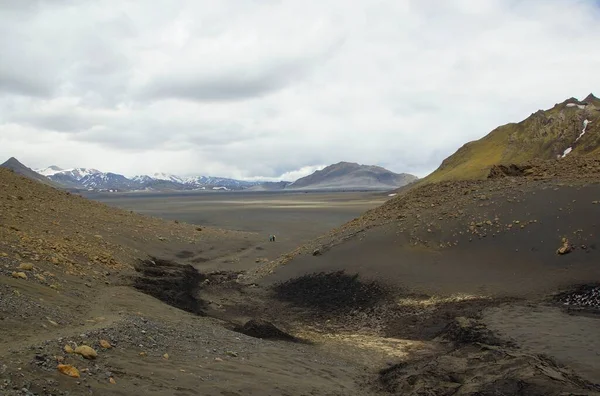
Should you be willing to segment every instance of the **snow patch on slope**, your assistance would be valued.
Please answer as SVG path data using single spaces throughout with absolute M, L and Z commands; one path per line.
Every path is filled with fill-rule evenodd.
M 578 141 L 585 135 L 587 127 L 590 123 L 590 121 L 586 119 L 585 119 L 583 123 L 583 128 L 579 136 L 576 138 L 575 143 Z M 569 148 L 565 149 L 561 158 L 563 158 L 567 155 L 572 152 L 572 147 L 567 147 Z
M 589 125 L 590 121 L 586 119 L 585 119 L 583 123 L 583 128 L 581 133 L 575 141 L 576 143 L 586 132 L 587 126 Z

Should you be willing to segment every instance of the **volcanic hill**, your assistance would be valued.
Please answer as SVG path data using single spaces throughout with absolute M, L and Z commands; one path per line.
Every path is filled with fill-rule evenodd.
M 408 184 L 416 180 L 418 177 L 405 173 L 397 174 L 378 166 L 360 165 L 356 163 L 344 162 L 340 162 L 317 171 L 310 175 L 299 179 L 293 183 L 286 186 L 286 189 L 301 189 L 308 190 L 312 189 L 316 190 L 325 189 L 362 189 L 385 190 L 397 188 Z
M 486 177 L 492 165 L 505 164 L 517 164 L 536 159 L 546 160 L 574 156 L 593 156 L 600 153 L 600 100 L 591 93 L 583 101 L 573 98 L 568 99 L 547 110 L 539 110 L 526 119 L 518 123 L 511 123 L 498 127 L 480 140 L 467 143 L 455 153 L 444 160 L 437 170 L 422 180 L 422 182 L 433 182 L 447 180 L 481 179 Z

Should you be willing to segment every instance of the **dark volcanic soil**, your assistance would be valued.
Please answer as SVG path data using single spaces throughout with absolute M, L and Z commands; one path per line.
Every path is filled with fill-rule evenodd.
M 203 276 L 190 265 L 178 264 L 171 261 L 153 257 L 146 260 L 141 261 L 134 267 L 139 274 L 133 281 L 133 286 L 137 289 L 158 299 L 170 305 L 188 312 L 200 315 L 204 314 L 203 310 L 206 304 L 197 297 L 200 289 L 201 282 L 205 280 L 207 276 Z
M 310 274 L 275 285 L 273 289 L 276 298 L 314 311 L 316 315 L 342 314 L 352 310 L 369 308 L 382 301 L 387 294 L 385 289 L 379 284 L 375 282 L 362 282 L 357 275 L 348 275 L 341 271 L 329 273 L 318 273 Z

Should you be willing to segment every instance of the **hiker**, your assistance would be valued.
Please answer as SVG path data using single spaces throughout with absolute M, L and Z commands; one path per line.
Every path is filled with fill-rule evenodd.
M 270 235 L 269 237 L 269 241 L 271 242 L 275 242 L 275 235 Z

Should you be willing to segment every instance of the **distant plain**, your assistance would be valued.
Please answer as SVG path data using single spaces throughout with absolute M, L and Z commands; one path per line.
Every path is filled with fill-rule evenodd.
M 161 193 L 88 193 L 86 197 L 117 207 L 152 216 L 204 226 L 212 226 L 232 230 L 249 231 L 264 235 L 264 239 L 267 243 L 270 234 L 276 235 L 276 244 L 264 244 L 263 255 L 271 259 L 317 237 L 373 208 L 377 207 L 389 199 L 387 193 L 381 192 L 245 192 L 193 192 Z

